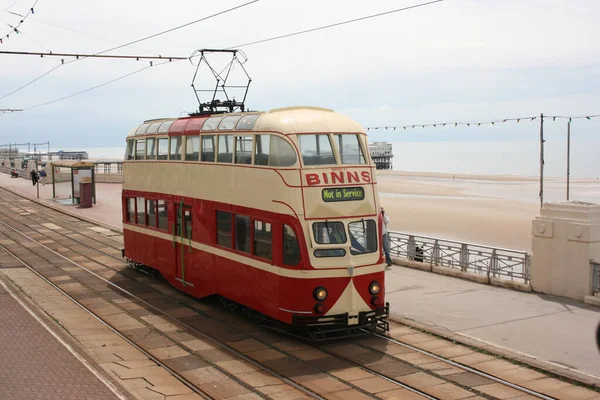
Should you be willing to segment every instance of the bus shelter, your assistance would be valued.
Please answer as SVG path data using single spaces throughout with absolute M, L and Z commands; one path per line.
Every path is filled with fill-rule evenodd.
M 95 175 L 95 166 L 92 162 L 78 161 L 73 161 L 59 160 L 46 164 L 52 168 L 50 172 L 52 176 L 53 198 L 56 198 L 56 176 L 60 168 L 66 168 L 70 170 L 70 177 L 72 198 L 73 203 L 81 204 L 81 196 L 87 193 L 81 193 L 81 189 L 91 184 L 91 196 L 93 199 L 93 203 L 96 204 Z

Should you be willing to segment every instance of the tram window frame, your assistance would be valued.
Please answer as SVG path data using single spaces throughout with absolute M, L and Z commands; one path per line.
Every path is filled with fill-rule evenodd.
M 254 115 L 246 115 L 242 116 L 237 123 L 235 129 L 238 130 L 252 130 L 254 125 L 256 121 L 261 115 L 262 114 L 256 114 Z
M 132 197 L 128 198 L 126 198 L 126 221 L 135 224 L 136 222 L 136 199 Z
M 235 233 L 234 237 L 235 245 L 235 250 L 239 251 L 244 253 L 251 254 L 251 219 L 249 216 L 236 214 L 234 220 L 234 225 Z
M 225 248 L 232 249 L 233 241 L 233 215 L 231 212 L 216 210 L 216 225 L 215 223 L 216 231 L 216 244 Z
M 252 255 L 271 261 L 272 261 L 273 245 L 272 240 L 273 232 L 271 223 L 258 220 L 253 220 L 252 228 Z
M 241 118 L 241 116 L 227 116 L 222 119 L 219 124 L 217 130 L 222 131 L 227 131 L 234 130 L 238 122 Z
M 137 139 L 135 145 L 135 160 L 143 160 L 145 159 L 146 141 L 145 139 Z
M 175 121 L 176 120 L 172 120 L 168 121 L 164 121 L 160 126 L 157 131 L 157 133 L 168 133 L 169 129 L 171 126 Z
M 235 136 L 235 151 L 234 158 L 236 164 L 252 165 L 253 149 L 254 144 L 253 141 L 253 136 Z M 248 145 L 249 143 L 249 150 L 245 150 Z
M 131 140 L 127 140 L 127 146 L 125 156 L 125 160 L 133 160 L 135 159 L 134 154 L 135 156 L 135 150 L 134 152 L 135 146 L 135 140 L 133 139 L 129 139 Z
M 141 125 L 136 129 L 135 135 L 141 135 L 145 134 L 147 130 L 150 125 L 150 123 L 145 123 Z
M 147 138 L 146 143 L 146 160 L 155 160 L 156 158 L 156 152 L 157 148 L 156 143 L 156 138 Z
M 222 116 L 218 116 L 216 117 L 211 117 L 206 120 L 203 124 L 202 128 L 200 129 L 203 131 L 210 131 L 217 130 L 217 128 L 220 122 L 223 118 Z
M 157 228 L 158 224 L 157 204 L 157 200 L 151 199 L 146 199 L 146 226 Z
M 272 135 L 266 134 L 260 134 L 255 136 L 254 165 L 264 166 L 268 166 L 270 161 L 271 139 Z M 263 142 L 266 138 L 266 143 Z M 264 151 L 266 146 L 266 152 Z
M 145 198 L 143 197 L 137 197 L 136 200 L 136 224 L 141 225 L 147 225 L 146 220 L 146 205 Z M 140 211 L 140 205 L 144 209 Z M 140 217 L 142 217 L 143 221 L 140 221 Z
M 169 224 L 168 217 L 168 202 L 164 200 L 158 200 L 157 203 L 157 220 L 158 226 L 157 224 L 158 229 L 165 231 L 168 231 Z
M 182 151 L 183 143 L 182 136 L 173 136 L 169 137 L 169 160 L 181 160 L 182 158 Z M 173 148 L 173 142 L 175 142 L 175 148 Z
M 168 160 L 169 154 L 169 138 L 167 137 L 157 138 L 157 160 Z
M 339 157 L 341 164 L 348 165 L 365 165 L 366 161 L 360 138 L 358 134 L 334 134 L 335 142 L 338 151 Z M 345 157 L 354 158 L 358 156 L 356 154 L 344 155 L 343 148 L 344 143 L 343 142 L 344 138 L 349 138 L 354 136 L 355 142 L 350 143 L 351 146 L 358 145 L 358 152 L 359 162 L 346 162 Z
M 193 136 L 186 136 L 186 144 L 185 161 L 199 161 L 200 153 L 200 136 L 195 135 Z M 196 151 L 190 152 L 190 146 L 192 150 L 195 148 Z M 194 147 L 194 141 L 196 142 Z
M 275 167 L 287 167 L 294 166 L 297 162 L 298 158 L 296 152 L 290 143 L 281 137 L 274 135 L 272 135 L 270 143 L 271 143 L 269 161 L 269 165 Z
M 152 134 L 156 133 L 162 122 L 153 122 L 155 123 L 151 123 L 149 127 L 147 129 L 145 133 L 148 134 Z
M 370 254 L 378 251 L 378 235 L 376 223 L 373 219 L 366 220 L 362 220 L 349 222 L 348 227 L 348 236 L 350 240 L 350 251 L 351 255 L 359 255 Z M 366 247 L 364 247 L 358 242 L 359 238 L 356 238 L 352 233 L 352 229 L 364 229 L 363 233 L 366 239 Z M 353 244 L 353 238 L 365 251 L 357 251 L 360 249 Z M 351 225 L 359 225 L 355 227 Z M 353 250 L 356 248 L 358 250 Z
M 217 135 L 218 138 L 217 143 L 218 143 L 217 148 L 217 162 L 222 163 L 227 163 L 229 164 L 233 162 L 234 148 L 234 135 Z M 231 149 L 231 152 L 222 152 L 222 146 L 227 150 Z
M 300 244 L 295 230 L 289 225 L 283 223 L 282 228 L 282 264 L 289 266 L 296 266 L 301 262 Z M 289 248 L 291 244 L 296 248 Z
M 305 166 L 326 165 L 337 165 L 337 160 L 335 154 L 334 147 L 329 134 L 297 134 L 302 161 Z M 331 152 L 331 154 L 321 151 L 321 148 L 328 142 L 328 148 Z M 314 155 L 305 154 L 305 153 L 315 151 Z M 314 139 L 314 150 L 312 142 Z M 322 140 L 326 138 L 326 141 Z

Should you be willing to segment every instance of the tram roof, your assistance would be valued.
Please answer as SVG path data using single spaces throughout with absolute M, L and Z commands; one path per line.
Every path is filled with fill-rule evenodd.
M 252 127 L 238 130 L 273 131 L 288 134 L 300 133 L 351 132 L 365 132 L 364 128 L 354 120 L 331 109 L 316 107 L 301 106 L 299 107 L 289 107 L 272 109 L 266 112 L 250 112 L 217 114 L 206 116 L 193 116 L 176 119 L 157 119 L 144 121 L 141 125 L 130 131 L 128 137 L 144 134 L 149 127 L 153 125 L 152 133 L 167 133 L 172 131 L 171 126 L 178 121 L 195 120 L 201 120 L 202 126 L 208 118 L 222 119 L 229 117 L 240 117 L 258 115 Z M 217 129 L 223 133 L 233 132 L 239 129 Z M 143 132 L 137 133 L 142 127 Z M 201 129 L 199 124 L 195 129 Z

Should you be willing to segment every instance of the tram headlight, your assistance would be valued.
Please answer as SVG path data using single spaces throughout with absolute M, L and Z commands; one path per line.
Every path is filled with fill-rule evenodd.
M 369 290 L 371 294 L 376 295 L 380 292 L 380 286 L 379 282 L 375 281 L 372 281 L 369 286 Z
M 313 295 L 316 300 L 319 301 L 323 301 L 327 298 L 328 294 L 327 290 L 323 287 L 319 286 L 321 287 L 317 287 L 313 292 Z

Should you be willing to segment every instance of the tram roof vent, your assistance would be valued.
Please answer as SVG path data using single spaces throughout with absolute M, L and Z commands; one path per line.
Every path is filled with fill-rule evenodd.
M 292 106 L 290 107 L 276 108 L 269 111 L 269 113 L 273 113 L 286 111 L 299 110 L 313 110 L 329 112 L 334 112 L 334 110 L 332 109 L 319 107 L 311 106 Z

